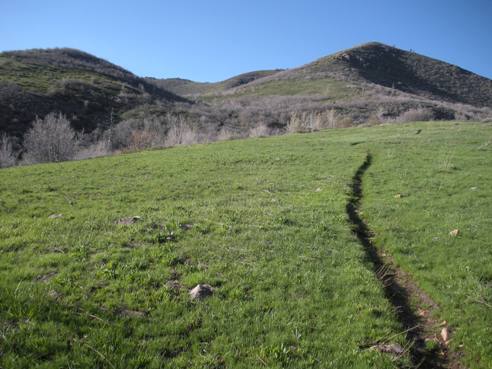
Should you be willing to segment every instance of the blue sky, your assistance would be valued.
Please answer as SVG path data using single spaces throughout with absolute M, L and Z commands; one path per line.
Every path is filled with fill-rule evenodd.
M 492 0 L 348 0 L 344 1 L 316 0 L 186 0 L 162 1 L 140 0 L 136 1 L 74 0 L 0 0 L 0 50 L 54 47 L 71 47 L 81 49 L 120 65 L 141 76 L 179 77 L 202 81 L 214 81 L 252 70 L 295 67 L 331 53 L 369 41 L 378 41 L 431 56 L 463 67 L 492 79 Z

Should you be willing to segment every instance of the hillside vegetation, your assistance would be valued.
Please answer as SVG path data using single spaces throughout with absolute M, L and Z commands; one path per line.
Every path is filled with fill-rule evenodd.
M 37 116 L 41 118 L 52 112 L 65 114 L 76 130 L 87 132 L 107 129 L 123 121 L 151 119 L 161 121 L 167 128 L 170 114 L 186 121 L 188 126 L 201 131 L 218 133 L 225 127 L 236 135 L 244 135 L 251 129 L 259 128 L 271 133 L 286 130 L 294 115 L 308 122 L 328 112 L 336 113 L 338 127 L 368 123 L 421 120 L 484 120 L 492 118 L 492 80 L 443 62 L 412 52 L 374 42 L 362 45 L 324 57 L 306 65 L 286 70 L 268 70 L 245 73 L 220 82 L 204 83 L 177 78 L 170 79 L 140 78 L 120 67 L 84 52 L 72 49 L 38 49 L 0 53 L 0 132 L 21 138 Z
M 247 84 L 255 80 L 277 73 L 282 70 L 278 69 L 279 70 L 273 70 L 257 71 L 245 73 L 220 82 L 210 83 L 212 82 L 196 82 L 189 80 L 179 78 L 159 79 L 147 77 L 149 82 L 161 87 L 178 95 L 185 96 L 194 97 L 205 94 L 222 92 L 232 88 Z
M 161 368 L 383 368 L 416 367 L 404 323 L 386 295 L 369 255 L 352 231 L 346 211 L 356 170 L 372 155 L 372 162 L 363 176 L 360 214 L 374 233 L 374 244 L 436 304 L 424 306 L 410 298 L 410 308 L 439 323 L 424 332 L 426 354 L 451 367 L 488 368 L 492 365 L 492 278 L 492 250 L 490 245 L 492 126 L 488 124 L 434 122 L 372 128 L 333 129 L 317 133 L 214 143 L 73 162 L 0 170 L 0 343 L 2 368 L 62 367 Z M 204 300 L 191 300 L 189 291 L 199 283 L 212 285 L 214 294 Z M 439 342 L 442 326 L 448 329 L 452 339 Z M 387 344 L 404 350 L 384 352 Z
M 251 91 L 258 89 L 263 85 L 278 81 L 289 84 L 299 81 L 316 81 L 326 79 L 346 82 L 360 88 L 371 88 L 368 83 L 439 101 L 443 100 L 455 103 L 463 103 L 478 106 L 492 107 L 492 80 L 475 74 L 453 65 L 418 54 L 412 51 L 407 51 L 379 43 L 369 43 L 328 56 L 301 67 L 278 73 L 266 78 L 255 81 L 251 86 L 256 86 Z M 240 90 L 247 90 L 250 86 L 242 86 Z M 317 92 L 322 93 L 321 89 Z
M 409 51 L 375 42 L 372 42 L 330 55 L 300 67 L 284 70 L 273 71 L 263 76 L 254 71 L 251 80 L 237 77 L 221 82 L 204 84 L 186 80 L 174 79 L 149 81 L 206 104 L 216 111 L 231 111 L 229 117 L 223 121 L 229 126 L 244 130 L 256 125 L 262 125 L 273 131 L 287 127 L 292 120 L 301 117 L 305 125 L 329 113 L 338 118 L 325 125 L 341 127 L 351 125 L 420 120 L 486 120 L 492 116 L 492 81 L 456 66 Z M 246 83 L 232 84 L 226 82 L 238 79 Z
M 0 53 L 0 130 L 13 135 L 21 135 L 37 116 L 43 117 L 51 112 L 60 112 L 69 116 L 74 127 L 79 130 L 91 131 L 97 127 L 106 127 L 120 120 L 122 113 L 142 104 L 158 103 L 167 106 L 168 111 L 171 103 L 186 100 L 145 81 L 120 67 L 81 51 L 72 49 L 33 49 L 35 50 L 17 51 Z

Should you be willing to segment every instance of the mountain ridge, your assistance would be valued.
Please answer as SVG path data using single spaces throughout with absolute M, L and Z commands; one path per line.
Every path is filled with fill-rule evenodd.
M 70 48 L 35 49 L 0 52 L 0 131 L 20 137 L 28 128 L 37 115 L 41 117 L 52 111 L 65 113 L 77 130 L 90 131 L 115 124 L 129 116 L 142 118 L 149 114 L 160 116 L 173 112 L 192 116 L 199 121 L 212 122 L 219 128 L 224 125 L 243 130 L 260 122 L 277 128 L 286 126 L 292 114 L 298 112 L 318 112 L 331 110 L 355 123 L 392 118 L 411 109 L 426 108 L 435 119 L 470 119 L 490 116 L 492 109 L 492 80 L 448 63 L 377 42 L 371 42 L 340 51 L 295 68 L 247 72 L 219 82 L 196 82 L 180 78 L 164 79 L 137 76 L 124 68 L 85 52 Z

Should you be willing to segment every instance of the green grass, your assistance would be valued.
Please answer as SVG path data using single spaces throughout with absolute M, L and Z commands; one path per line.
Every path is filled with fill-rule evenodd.
M 273 80 L 251 85 L 246 85 L 237 89 L 232 95 L 228 94 L 217 94 L 213 91 L 208 92 L 200 97 L 205 100 L 224 99 L 229 99 L 232 97 L 255 96 L 259 97 L 270 96 L 311 96 L 309 95 L 323 96 L 329 99 L 341 99 L 354 96 L 359 93 L 351 87 L 347 85 L 347 83 L 327 78 L 313 80 L 295 79 Z
M 336 98 L 344 97 L 348 95 L 353 95 L 354 92 L 346 86 L 346 83 L 331 79 L 318 79 L 316 80 L 279 80 L 263 83 L 256 86 L 247 87 L 239 90 L 239 94 L 244 91 L 245 94 L 252 94 L 256 96 L 285 95 L 321 95 Z
M 440 306 L 438 317 L 449 322 L 453 332 L 452 347 L 457 348 L 462 344 L 466 353 L 464 361 L 469 368 L 489 368 L 492 364 L 492 247 L 491 243 L 492 217 L 492 125 L 474 124 L 456 124 L 450 123 L 373 129 L 365 138 L 374 156 L 374 164 L 369 171 L 365 183 L 364 215 L 376 235 L 375 241 L 392 255 L 396 263 L 409 272 L 418 283 Z M 459 237 L 451 237 L 449 232 L 459 228 Z M 419 136 L 411 135 L 416 128 L 424 129 Z M 395 198 L 395 194 L 401 194 L 402 198 Z
M 75 162 L 0 170 L 0 368 L 64 367 L 147 368 L 313 368 L 392 368 L 408 364 L 408 357 L 399 360 L 363 347 L 382 339 L 405 344 L 401 328 L 360 245 L 351 233 L 345 212 L 351 179 L 369 149 L 375 158 L 364 179 L 364 216 L 377 234 L 376 242 L 393 253 L 396 261 L 441 305 L 438 314 L 455 328 L 453 347 L 464 341 L 465 362 L 475 362 L 474 368 L 487 368 L 492 362 L 490 331 L 492 325 L 490 285 L 491 268 L 490 221 L 490 125 L 436 123 L 385 127 L 332 130 L 319 133 L 217 143 Z M 209 283 L 217 289 L 212 297 L 199 302 L 189 301 L 188 290 L 198 283 Z M 117 219 L 135 215 L 143 217 L 133 225 L 116 225 Z M 448 233 L 454 227 L 462 229 L 461 236 L 450 240 Z M 467 192 L 454 197 L 447 194 L 467 187 Z M 63 218 L 49 219 L 50 214 L 63 214 Z M 446 148 L 452 151 L 453 157 L 445 156 Z M 405 195 L 397 203 L 396 192 Z M 431 216 L 429 211 L 439 212 L 441 217 Z
M 77 81 L 95 86 L 104 89 L 112 95 L 117 95 L 124 87 L 129 88 L 118 81 L 117 81 L 108 76 L 84 70 L 71 69 L 52 66 L 23 63 L 5 56 L 0 56 L 0 82 L 6 82 L 15 83 L 30 92 L 41 93 L 52 93 L 64 88 L 60 83 L 65 80 L 68 81 Z

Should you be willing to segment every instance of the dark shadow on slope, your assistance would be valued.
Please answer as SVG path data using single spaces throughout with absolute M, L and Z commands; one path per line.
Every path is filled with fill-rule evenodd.
M 393 306 L 399 321 L 402 325 L 403 330 L 406 331 L 406 338 L 411 345 L 410 352 L 412 361 L 414 368 L 427 369 L 443 368 L 445 363 L 438 353 L 433 351 L 431 352 L 425 349 L 425 342 L 421 322 L 419 318 L 412 310 L 409 300 L 409 292 L 397 280 L 397 275 L 396 270 L 382 259 L 371 239 L 372 234 L 366 223 L 362 219 L 359 215 L 359 210 L 362 197 L 362 177 L 373 161 L 371 154 L 367 154 L 366 160 L 358 169 L 352 179 L 351 190 L 351 195 L 346 206 L 346 212 L 351 223 L 353 232 L 364 247 L 367 257 L 372 263 L 374 272 L 382 284 L 386 298 Z

